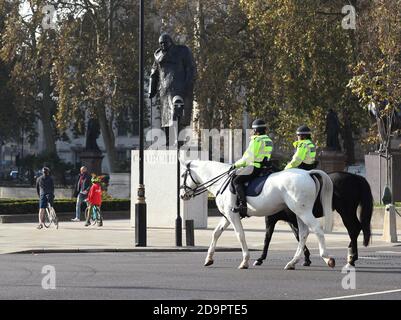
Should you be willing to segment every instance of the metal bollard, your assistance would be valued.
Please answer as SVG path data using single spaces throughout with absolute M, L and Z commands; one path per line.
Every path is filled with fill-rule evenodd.
M 195 245 L 194 236 L 194 221 L 192 220 L 185 220 L 186 236 L 186 246 L 193 246 Z

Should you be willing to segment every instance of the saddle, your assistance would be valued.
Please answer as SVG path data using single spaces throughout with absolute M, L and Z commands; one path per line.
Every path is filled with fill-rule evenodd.
M 270 166 L 264 167 L 259 176 L 248 182 L 244 184 L 245 188 L 246 196 L 249 197 L 255 197 L 259 196 L 262 190 L 267 179 L 272 173 L 280 171 L 273 165 L 268 165 Z M 234 194 L 236 194 L 235 188 L 233 184 L 233 179 L 236 175 L 233 173 L 228 180 L 227 185 L 223 186 L 223 193 L 228 184 L 230 187 L 230 191 Z

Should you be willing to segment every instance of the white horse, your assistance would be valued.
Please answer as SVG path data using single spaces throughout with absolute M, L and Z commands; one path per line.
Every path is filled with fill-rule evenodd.
M 288 207 L 292 211 L 296 214 L 299 227 L 299 244 L 293 259 L 285 265 L 285 270 L 295 269 L 295 264 L 299 261 L 309 233 L 309 228 L 316 234 L 319 244 L 320 255 L 330 267 L 335 267 L 335 260 L 327 254 L 324 234 L 319 222 L 311 213 L 320 188 L 321 192 L 321 201 L 326 221 L 331 222 L 333 185 L 328 175 L 320 170 L 307 171 L 298 169 L 290 169 L 271 174 L 266 181 L 260 194 L 255 197 L 247 197 L 249 216 L 265 216 L 272 215 Z M 182 176 L 184 180 L 182 187 L 185 191 L 181 195 L 182 199 L 187 200 L 193 197 L 207 188 L 216 198 L 216 203 L 219 210 L 224 216 L 215 229 L 205 262 L 205 266 L 213 265 L 213 257 L 217 241 L 222 233 L 231 223 L 241 244 L 243 256 L 243 260 L 240 265 L 239 269 L 248 269 L 250 256 L 243 228 L 239 214 L 231 210 L 236 204 L 236 197 L 228 186 L 221 194 L 221 188 L 226 179 L 221 179 L 214 183 L 214 178 L 220 176 L 224 177 L 224 173 L 229 171 L 230 165 L 218 162 L 194 160 L 181 163 L 186 169 Z M 319 181 L 314 175 L 321 176 L 322 185 L 321 187 Z

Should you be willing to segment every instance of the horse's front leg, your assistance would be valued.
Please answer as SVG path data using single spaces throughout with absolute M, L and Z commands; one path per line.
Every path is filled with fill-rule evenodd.
M 212 241 L 208 250 L 208 252 L 207 257 L 206 257 L 204 266 L 209 266 L 213 264 L 214 260 L 213 261 L 213 256 L 215 252 L 216 245 L 219 238 L 225 229 L 229 226 L 230 222 L 224 217 L 222 217 L 219 223 L 215 229 L 212 236 Z
M 240 241 L 243 254 L 243 260 L 239 266 L 238 268 L 241 269 L 247 269 L 249 266 L 249 261 L 250 257 L 249 250 L 246 243 L 245 236 L 243 228 L 240 217 L 238 213 L 230 212 L 229 215 L 234 228 L 234 230 L 239 241 Z

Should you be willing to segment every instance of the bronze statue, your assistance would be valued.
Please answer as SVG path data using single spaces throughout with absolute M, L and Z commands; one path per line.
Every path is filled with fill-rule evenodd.
M 164 33 L 160 36 L 159 41 L 160 47 L 155 51 L 154 56 L 155 60 L 151 71 L 149 89 L 149 98 L 152 99 L 158 91 L 160 95 L 161 107 L 161 127 L 165 128 L 173 126 L 174 116 L 174 111 L 173 97 L 180 96 L 184 101 L 184 108 L 182 117 L 180 119 L 180 127 L 186 126 L 190 125 L 193 105 L 193 91 L 196 72 L 196 67 L 191 50 L 187 46 L 174 44 L 173 40 L 169 35 Z
M 88 121 L 86 135 L 86 142 L 85 151 L 92 151 L 101 152 L 101 151 L 97 143 L 97 138 L 99 137 L 100 133 L 100 127 L 98 122 L 99 121 L 93 118 L 90 118 Z
M 340 145 L 338 135 L 339 137 L 341 127 L 340 122 L 336 113 L 333 109 L 329 109 L 329 111 L 326 118 L 326 128 L 325 133 L 327 134 L 326 145 L 327 149 L 338 151 L 341 151 L 341 147 Z

